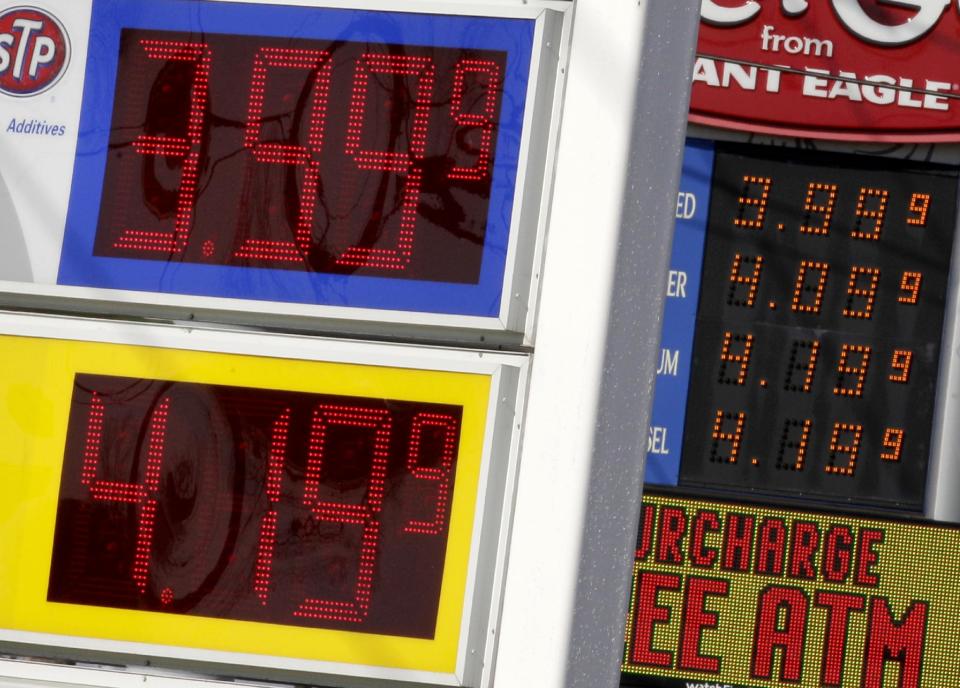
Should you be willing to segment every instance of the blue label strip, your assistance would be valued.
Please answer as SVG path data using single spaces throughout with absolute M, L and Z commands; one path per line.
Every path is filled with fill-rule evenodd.
M 646 466 L 646 483 L 674 486 L 678 484 L 682 441 L 690 375 L 692 350 L 700 286 L 714 156 L 713 142 L 687 139 L 677 204 L 676 222 L 664 314 L 660 353 L 648 439 Z
M 533 20 L 380 12 L 185 0 L 94 0 L 77 154 L 58 279 L 59 284 L 166 293 L 489 317 L 499 316 L 515 190 L 535 25 Z M 480 280 L 474 285 L 224 266 L 93 256 L 93 248 L 103 184 L 119 53 L 120 32 L 124 28 L 314 38 L 507 51 L 508 59 Z

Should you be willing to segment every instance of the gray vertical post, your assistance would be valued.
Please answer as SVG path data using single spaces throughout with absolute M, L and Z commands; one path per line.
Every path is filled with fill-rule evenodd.
M 575 605 L 567 686 L 617 686 L 630 574 L 609 580 L 611 570 L 631 571 L 638 528 L 646 442 L 659 349 L 662 316 L 669 265 L 690 85 L 685 77 L 692 73 L 699 4 L 650 1 L 647 5 L 647 24 L 655 33 L 646 33 L 643 45 L 621 225 L 597 421 L 597 427 Z
M 571 54 L 527 414 L 493 685 L 502 688 L 612 688 L 618 684 L 630 574 L 639 516 L 643 468 L 676 201 L 700 2 L 693 0 L 577 0 Z

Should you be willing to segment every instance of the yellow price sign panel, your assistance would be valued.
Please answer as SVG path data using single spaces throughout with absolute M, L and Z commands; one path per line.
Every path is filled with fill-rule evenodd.
M 827 688 L 939 688 L 960 685 L 960 656 L 957 652 L 957 622 L 960 617 L 960 529 L 919 522 L 894 521 L 648 494 L 644 499 L 623 665 L 625 683 L 648 686 L 729 686 Z
M 4 438 L 0 492 L 0 627 L 10 630 L 451 674 L 456 667 L 491 385 L 491 375 L 271 358 L 112 344 L 1 336 L 0 347 L 0 437 Z

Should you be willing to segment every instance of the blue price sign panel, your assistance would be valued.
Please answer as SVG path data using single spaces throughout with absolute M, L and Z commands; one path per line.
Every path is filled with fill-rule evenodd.
M 170 0 L 94 0 L 78 144 L 57 283 L 63 285 L 304 304 L 485 317 L 499 316 L 508 260 L 535 27 L 534 19 L 433 15 L 270 5 Z
M 675 234 L 668 280 L 661 348 L 648 441 L 646 481 L 654 484 L 677 485 L 694 334 L 710 196 L 710 185 L 714 155 L 712 143 L 690 139 L 687 143 L 677 204 Z

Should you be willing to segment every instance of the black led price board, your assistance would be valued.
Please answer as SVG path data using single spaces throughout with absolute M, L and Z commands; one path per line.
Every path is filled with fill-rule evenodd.
M 445 405 L 82 374 L 76 377 L 56 524 L 48 599 L 57 602 L 433 638 L 440 595 L 462 408 Z
M 208 35 L 127 29 L 122 32 L 110 146 L 94 254 L 129 258 L 476 283 L 479 279 L 487 216 L 506 53 L 430 47 L 416 49 L 391 43 L 375 54 L 367 42 L 303 40 L 215 34 Z M 243 123 L 216 114 L 247 112 Z M 451 107 L 449 116 L 438 116 L 436 101 Z
M 922 510 L 930 448 L 933 413 L 956 214 L 957 172 L 943 167 L 856 156 L 718 144 L 715 159 L 680 472 L 680 485 L 799 496 L 821 500 L 914 510 Z

